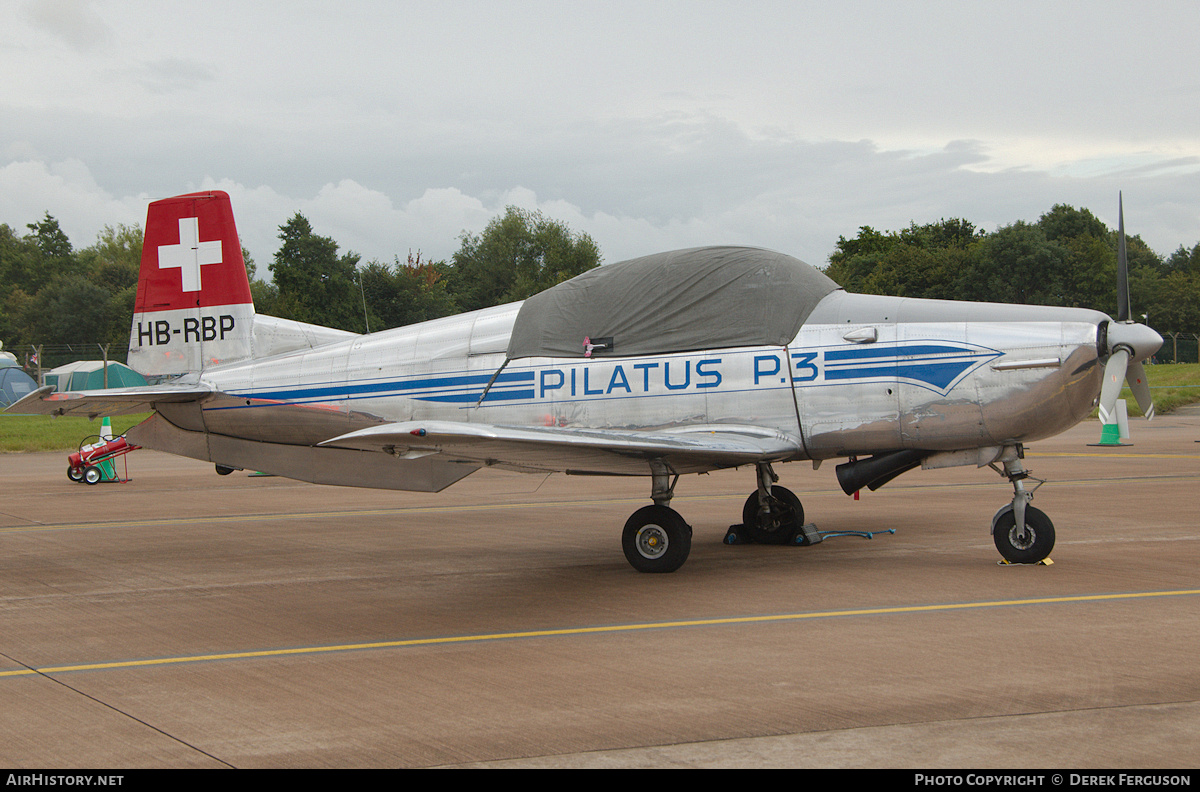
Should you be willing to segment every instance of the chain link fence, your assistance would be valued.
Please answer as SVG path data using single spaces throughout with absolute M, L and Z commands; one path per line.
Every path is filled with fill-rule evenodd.
M 57 367 L 79 361 L 103 361 L 123 363 L 127 360 L 128 346 L 107 345 L 96 343 L 84 344 L 49 344 L 25 345 L 19 349 L 5 349 L 16 356 L 23 369 L 41 385 L 45 373 Z
M 1200 336 L 1192 333 L 1177 333 L 1171 334 L 1163 333 L 1164 342 L 1162 347 L 1154 357 L 1154 363 L 1195 363 L 1200 362 Z

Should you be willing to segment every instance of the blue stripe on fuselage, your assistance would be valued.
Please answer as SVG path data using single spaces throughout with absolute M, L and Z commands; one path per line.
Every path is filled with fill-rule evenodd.
M 478 400 L 484 386 L 493 378 L 490 374 L 460 375 L 445 377 L 432 377 L 413 380 L 390 380 L 378 382 L 350 383 L 340 385 L 306 386 L 270 391 L 252 392 L 235 392 L 231 395 L 247 398 L 283 401 L 322 400 L 330 398 L 359 398 L 365 395 L 382 395 L 394 392 L 403 392 L 418 400 L 423 397 L 411 394 L 412 391 L 457 389 L 466 386 L 481 386 L 474 394 L 474 399 Z M 501 373 L 492 386 L 514 383 L 532 383 L 535 376 L 533 371 Z M 443 395 L 436 393 L 424 400 Z M 530 398 L 534 391 L 528 391 Z
M 1002 354 L 998 351 L 979 347 L 949 343 L 916 343 L 895 345 L 834 349 L 824 351 L 824 380 L 839 381 L 884 378 L 903 379 L 927 385 L 944 392 L 969 370 Z

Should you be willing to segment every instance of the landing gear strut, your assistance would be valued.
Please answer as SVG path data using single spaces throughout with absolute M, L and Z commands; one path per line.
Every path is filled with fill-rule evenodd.
M 1053 549 L 1055 538 L 1053 523 L 1045 513 L 1029 504 L 1033 491 L 1025 489 L 1024 480 L 1032 478 L 1021 462 L 1022 450 L 1018 445 L 1015 453 L 1007 455 L 1003 462 L 1003 475 L 1008 478 L 1014 489 L 1013 502 L 999 510 L 993 518 L 992 525 L 993 540 L 997 549 L 1007 562 L 1018 564 L 1034 564 L 1045 560 Z M 1034 479 L 1040 485 L 1042 480 Z
M 685 562 L 690 552 L 692 529 L 678 512 L 669 506 L 678 476 L 662 462 L 651 462 L 653 505 L 644 507 L 633 514 L 625 524 L 622 539 L 622 548 L 629 563 L 640 572 L 666 573 L 675 571 Z
M 743 519 L 744 539 L 755 543 L 774 544 L 807 544 L 809 540 L 803 539 L 801 530 L 804 523 L 804 510 L 798 497 L 791 491 L 774 483 L 779 480 L 769 463 L 758 463 L 757 468 L 758 489 L 746 499 L 743 509 Z

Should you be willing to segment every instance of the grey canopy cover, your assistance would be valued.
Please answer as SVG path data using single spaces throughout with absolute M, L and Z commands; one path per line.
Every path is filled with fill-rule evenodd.
M 763 249 L 740 247 L 705 247 L 662 253 L 598 267 L 525 300 L 516 318 L 507 353 L 509 359 L 528 357 L 584 357 L 584 339 L 611 339 L 611 349 L 596 350 L 595 355 L 627 356 L 747 346 L 784 345 L 792 341 L 807 317 L 822 298 L 840 287 L 827 276 L 796 258 Z

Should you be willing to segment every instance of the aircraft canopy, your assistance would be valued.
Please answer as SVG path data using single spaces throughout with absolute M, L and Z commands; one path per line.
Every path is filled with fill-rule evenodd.
M 740 346 L 787 345 L 820 300 L 839 286 L 824 274 L 794 257 L 762 249 L 741 247 L 704 247 L 657 254 L 598 267 L 527 299 L 518 313 L 508 347 L 508 359 L 531 357 L 585 357 L 585 336 L 594 344 L 610 342 L 608 347 L 595 349 L 593 356 L 627 356 L 726 348 Z

